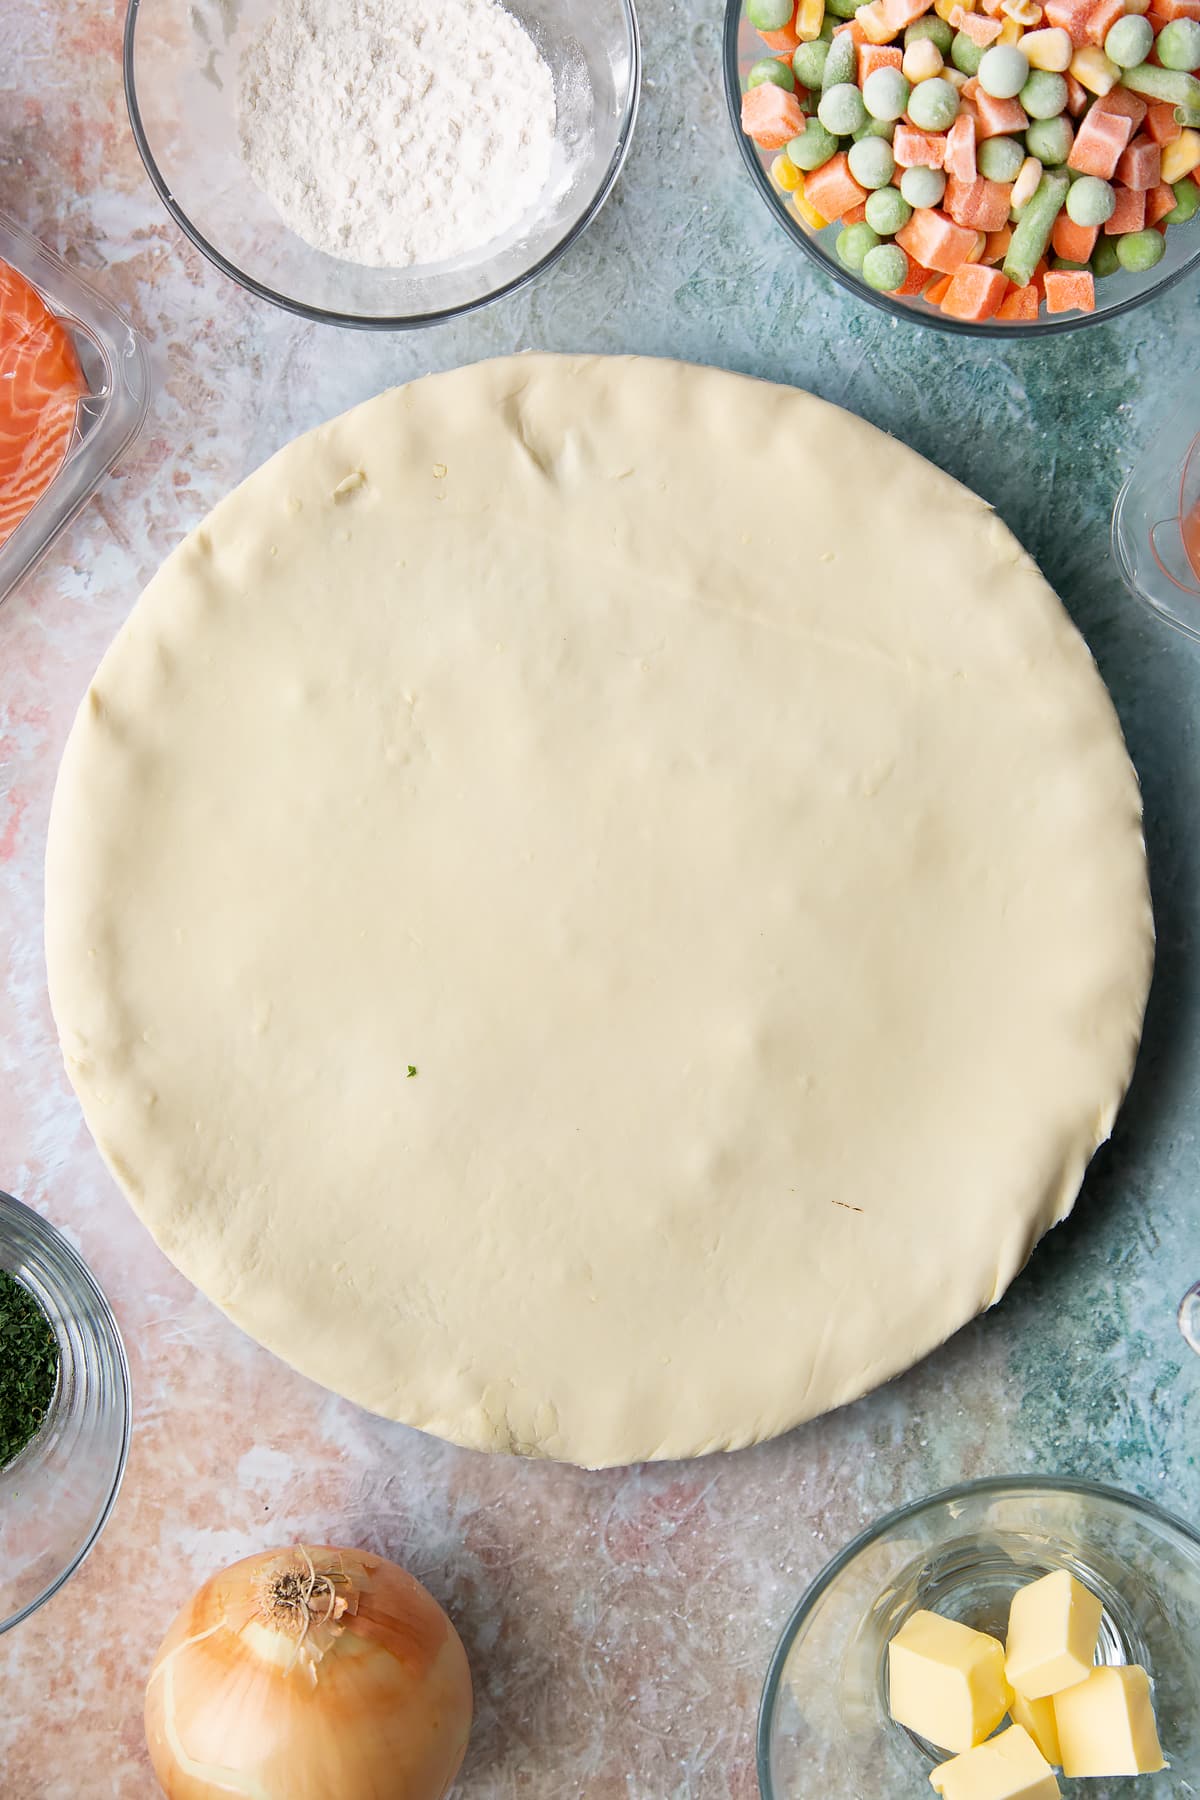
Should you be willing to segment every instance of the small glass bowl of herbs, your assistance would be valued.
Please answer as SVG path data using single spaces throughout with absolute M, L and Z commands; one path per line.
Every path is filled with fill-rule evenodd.
M 131 1426 L 129 1375 L 120 1335 L 107 1301 L 91 1273 L 64 1237 L 36 1212 L 0 1192 L 0 1634 L 23 1620 L 71 1576 L 92 1547 L 112 1510 L 125 1466 Z

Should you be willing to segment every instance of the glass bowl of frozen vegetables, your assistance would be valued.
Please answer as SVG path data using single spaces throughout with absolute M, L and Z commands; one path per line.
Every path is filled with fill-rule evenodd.
M 1154 0 L 1150 13 L 1137 12 L 1138 0 L 878 0 L 728 0 L 723 68 L 731 119 L 750 177 L 784 229 L 835 281 L 890 313 L 950 331 L 1005 336 L 1062 331 L 1121 314 L 1200 270 L 1200 21 L 1185 16 L 1192 0 Z

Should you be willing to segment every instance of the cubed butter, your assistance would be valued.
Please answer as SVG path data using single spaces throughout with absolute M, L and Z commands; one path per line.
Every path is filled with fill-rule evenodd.
M 965 1752 L 988 1737 L 1007 1712 L 1012 1696 L 1004 1675 L 1004 1650 L 998 1639 L 927 1611 L 919 1611 L 910 1617 L 889 1644 L 890 1709 L 893 1719 L 946 1751 Z
M 1027 1699 L 1042 1699 L 1087 1679 L 1092 1670 L 1103 1609 L 1101 1601 L 1066 1570 L 1058 1570 L 1018 1590 L 1011 1604 L 1007 1639 L 1005 1674 L 1013 1689 Z
M 1070 1777 L 1134 1775 L 1159 1771 L 1165 1767 L 1159 1741 L 1146 1670 L 1136 1666 L 1096 1668 L 1085 1681 L 1055 1696 L 1054 1703 L 1064 1773 Z
M 1032 1738 L 1041 1753 L 1050 1764 L 1060 1767 L 1062 1763 L 1053 1698 L 1029 1699 L 1016 1694 L 1009 1709 L 1013 1723 L 1024 1728 Z
M 1027 1731 L 1019 1725 L 1014 1725 L 982 1745 L 942 1765 L 931 1773 L 930 1782 L 944 1800 L 1061 1800 L 1061 1791 L 1052 1769 Z

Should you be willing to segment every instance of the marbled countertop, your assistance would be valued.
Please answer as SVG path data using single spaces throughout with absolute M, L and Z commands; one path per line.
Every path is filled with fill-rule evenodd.
M 1174 1329 L 1175 1304 L 1200 1269 L 1200 991 L 1193 949 L 1200 921 L 1200 651 L 1141 613 L 1126 596 L 1107 554 L 1107 517 L 1126 466 L 1200 363 L 1195 285 L 1112 324 L 1026 345 L 952 339 L 894 323 L 810 271 L 753 194 L 730 136 L 719 79 L 719 4 L 641 0 L 647 74 L 637 141 L 615 196 L 582 242 L 542 281 L 506 303 L 450 327 L 389 338 L 309 326 L 241 293 L 202 260 L 166 219 L 141 170 L 122 106 L 119 0 L 0 0 L 0 204 L 90 274 L 151 339 L 159 387 L 144 437 L 31 578 L 0 608 L 0 1184 L 67 1227 L 107 1289 L 126 1335 L 135 1387 L 135 1437 L 123 1494 L 106 1534 L 77 1578 L 0 1644 L 0 1792 L 27 1800 L 136 1800 L 157 1792 L 142 1749 L 141 1688 L 154 1647 L 179 1601 L 212 1569 L 257 1547 L 297 1539 L 371 1545 L 406 1563 L 454 1613 L 474 1666 L 479 1714 L 461 1791 L 479 1799 L 752 1800 L 754 1712 L 768 1656 L 792 1603 L 829 1554 L 885 1508 L 984 1472 L 1069 1471 L 1127 1485 L 1200 1522 L 1200 1367 Z M 1139 1073 L 1112 1145 L 1097 1159 L 1074 1217 L 1045 1243 L 1005 1301 L 901 1382 L 779 1441 L 731 1457 L 601 1474 L 466 1453 L 362 1413 L 295 1375 L 243 1336 L 171 1269 L 125 1205 L 93 1149 L 60 1064 L 46 999 L 41 944 L 41 863 L 55 765 L 76 704 L 103 649 L 165 551 L 249 470 L 296 433 L 391 384 L 429 370 L 525 347 L 675 354 L 804 385 L 889 429 L 989 498 L 1039 559 L 1088 638 L 1111 685 L 1144 786 L 1161 950 Z

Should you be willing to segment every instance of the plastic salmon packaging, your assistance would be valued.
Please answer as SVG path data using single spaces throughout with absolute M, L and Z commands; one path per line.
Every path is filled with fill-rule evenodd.
M 132 443 L 144 423 L 151 394 L 150 365 L 144 341 L 111 303 L 56 255 L 0 211 L 0 602 L 32 567 Z

